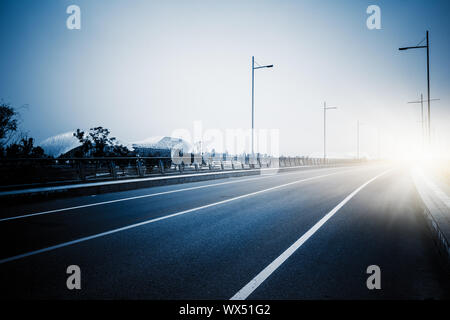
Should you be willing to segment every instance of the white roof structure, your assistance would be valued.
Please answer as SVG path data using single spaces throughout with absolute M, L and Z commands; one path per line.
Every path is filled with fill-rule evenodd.
M 38 145 L 42 147 L 45 153 L 50 156 L 57 157 L 68 152 L 73 149 L 81 145 L 81 144 L 77 138 L 73 136 L 73 131 L 47 138 Z
M 74 131 L 70 131 L 65 133 L 56 135 L 52 137 L 46 139 L 39 144 L 44 150 L 45 154 L 56 158 L 68 152 L 81 145 L 81 144 L 77 138 L 73 136 Z M 133 149 L 132 145 L 116 138 L 115 145 L 123 145 L 127 147 L 131 152 Z M 90 131 L 86 130 L 85 132 L 87 133 Z
M 176 138 L 165 136 L 156 136 L 154 137 L 150 137 L 138 142 L 132 143 L 131 144 L 117 139 L 115 144 L 121 144 L 125 146 L 130 150 L 132 150 L 137 147 L 143 148 L 166 149 L 176 149 L 181 150 L 184 152 L 192 152 L 192 145 L 188 142 L 180 138 Z M 81 144 L 77 138 L 73 136 L 74 131 L 71 131 L 50 137 L 41 142 L 39 146 L 43 148 L 45 153 L 50 156 L 58 157 L 68 152 L 81 145 Z
M 132 146 L 135 148 L 143 148 L 166 149 L 177 149 L 181 150 L 185 152 L 192 152 L 192 145 L 188 142 L 180 138 L 176 138 L 165 136 L 166 137 L 157 136 L 155 137 L 150 137 L 138 142 L 133 143 Z

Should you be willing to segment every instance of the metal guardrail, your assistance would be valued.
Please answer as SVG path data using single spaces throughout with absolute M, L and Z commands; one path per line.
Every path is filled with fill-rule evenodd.
M 353 163 L 357 160 L 333 159 L 326 159 L 303 157 L 282 157 L 278 158 L 260 155 L 253 157 L 249 155 L 233 156 L 222 154 L 208 156 L 189 153 L 168 157 L 135 157 L 69 158 L 20 158 L 12 159 L 0 158 L 0 185 L 2 189 L 27 185 L 47 183 L 113 180 L 127 178 L 174 174 L 186 172 L 220 171 L 231 170 L 242 170 L 258 168 L 270 168 L 302 166 L 310 166 L 345 163 Z

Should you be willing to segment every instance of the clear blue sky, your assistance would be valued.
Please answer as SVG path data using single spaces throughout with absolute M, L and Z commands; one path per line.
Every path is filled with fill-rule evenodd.
M 440 147 L 449 149 L 450 49 L 450 1 L 367 1 L 363 0 L 259 1 L 228 1 L 46 0 L 1 0 L 0 5 L 1 50 L 0 55 L 0 98 L 17 106 L 28 104 L 30 108 L 22 111 L 23 129 L 39 141 L 58 133 L 100 125 L 110 128 L 113 135 L 127 141 L 141 140 L 153 135 L 168 135 L 177 128 L 192 129 L 193 121 L 201 120 L 205 129 L 249 128 L 251 117 L 251 81 L 250 64 L 252 54 L 260 64 L 275 64 L 274 69 L 257 70 L 255 88 L 256 128 L 281 129 L 281 153 L 293 155 L 319 155 L 322 151 L 323 120 L 321 106 L 324 100 L 340 109 L 328 112 L 329 154 L 337 156 L 351 155 L 356 152 L 356 119 L 361 120 L 361 152 L 375 157 L 377 150 L 377 128 L 381 128 L 382 153 L 406 148 L 419 137 L 420 106 L 405 104 L 426 92 L 425 50 L 397 51 L 398 46 L 415 45 L 424 38 L 426 29 L 430 30 L 431 48 L 431 80 L 432 96 L 443 99 L 432 105 L 433 130 Z M 66 25 L 66 7 L 72 3 L 81 7 L 82 30 L 67 30 Z M 368 30 L 366 8 L 373 3 L 381 7 L 382 30 Z

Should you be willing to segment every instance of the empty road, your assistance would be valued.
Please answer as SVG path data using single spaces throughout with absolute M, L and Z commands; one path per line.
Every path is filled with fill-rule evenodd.
M 450 294 L 450 278 L 440 263 L 421 212 L 422 206 L 407 168 L 382 165 L 366 165 L 350 167 L 319 168 L 256 176 L 199 182 L 80 197 L 51 200 L 30 204 L 2 205 L 0 217 L 0 290 L 2 298 L 113 299 L 448 299 Z M 368 290 L 366 268 L 375 264 L 381 269 L 381 290 Z M 66 268 L 77 264 L 81 270 L 81 290 L 68 290 Z

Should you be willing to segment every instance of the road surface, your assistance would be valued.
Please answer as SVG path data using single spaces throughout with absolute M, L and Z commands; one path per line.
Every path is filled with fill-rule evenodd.
M 2 298 L 111 299 L 428 299 L 448 299 L 450 294 L 449 276 L 441 265 L 421 213 L 422 206 L 407 168 L 378 165 L 312 169 L 299 171 L 158 187 L 90 196 L 61 199 L 3 207 L 0 216 L 0 285 Z M 369 290 L 365 282 L 369 276 L 365 271 L 369 265 L 378 265 L 381 271 L 381 290 Z M 68 290 L 66 268 L 77 264 L 81 270 L 81 290 Z

